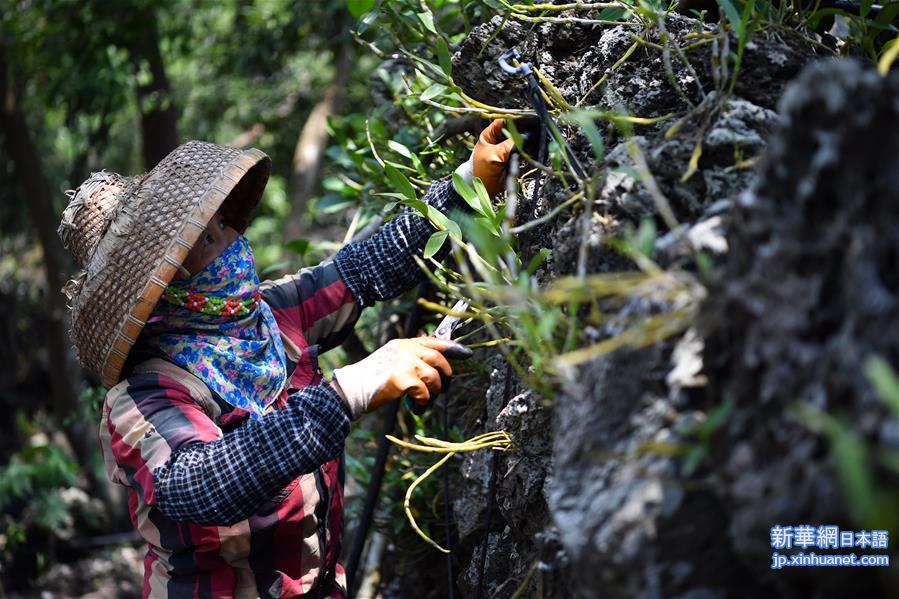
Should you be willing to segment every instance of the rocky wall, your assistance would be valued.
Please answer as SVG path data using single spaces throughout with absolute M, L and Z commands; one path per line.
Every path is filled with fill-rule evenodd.
M 882 351 L 896 364 L 895 330 L 896 256 L 896 89 L 853 62 L 810 67 L 785 95 L 785 88 L 819 52 L 794 36 L 773 30 L 759 31 L 748 45 L 733 90 L 721 85 L 712 42 L 687 51 L 688 64 L 673 58 L 670 77 L 660 49 L 663 27 L 671 43 L 683 48 L 708 35 L 713 27 L 674 13 L 622 62 L 635 40 L 633 28 L 494 20 L 474 30 L 454 57 L 454 79 L 474 98 L 501 107 L 523 107 L 523 81 L 500 71 L 497 56 L 514 45 L 573 104 L 648 118 L 676 115 L 660 124 L 635 128 L 635 139 L 685 234 L 717 264 L 701 319 L 686 334 L 635 352 L 622 351 L 583 364 L 570 373 L 553 397 L 538 397 L 515 381 L 504 403 L 506 367 L 500 360 L 492 365 L 487 414 L 470 433 L 504 427 L 517 440 L 517 451 L 504 455 L 474 454 L 461 466 L 462 490 L 454 505 L 461 540 L 459 589 L 464 597 L 507 597 L 537 565 L 524 597 L 712 597 L 788 595 L 811 587 L 820 596 L 841 595 L 858 576 L 826 577 L 770 571 L 769 527 L 779 522 L 850 523 L 823 439 L 790 417 L 787 399 L 809 398 L 822 408 L 844 406 L 865 435 L 895 441 L 896 433 L 861 375 L 861 362 L 871 351 Z M 586 240 L 581 237 L 579 207 L 523 235 L 519 241 L 525 261 L 543 246 L 553 251 L 540 275 L 542 283 L 575 272 L 581 245 L 586 244 L 589 274 L 634 268 L 604 241 L 648 217 L 666 231 L 647 188 L 633 176 L 633 163 L 621 136 L 611 127 L 604 131 L 607 151 L 600 165 L 577 128 L 563 126 L 563 133 L 589 171 L 606 168 Z M 527 184 L 519 213 L 521 222 L 542 216 L 571 194 L 556 181 L 547 181 L 536 198 Z M 700 275 L 680 236 L 669 233 L 657 238 L 653 258 L 662 266 Z M 617 319 L 586 334 L 598 342 L 623 328 L 626 317 L 665 310 L 663 301 L 644 299 L 625 304 Z M 696 432 L 716 409 L 725 411 L 721 427 L 700 440 Z M 704 457 L 687 471 L 682 450 L 703 444 Z M 696 173 L 685 177 L 692 152 L 700 140 L 703 148 Z M 869 574 L 861 588 L 880 588 L 884 579 Z M 665 135 L 675 120 L 689 113 L 674 135 Z

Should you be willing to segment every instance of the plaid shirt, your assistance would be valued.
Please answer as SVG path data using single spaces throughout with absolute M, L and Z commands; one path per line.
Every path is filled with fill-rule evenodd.
M 351 423 L 347 408 L 322 375 L 317 363 L 318 354 L 338 345 L 355 324 L 363 307 L 397 296 L 421 280 L 423 274 L 414 261 L 435 229 L 424 219 L 407 210 L 384 225 L 373 238 L 343 247 L 333 260 L 262 285 L 262 296 L 275 314 L 288 357 L 289 388 L 261 419 L 253 420 L 246 411 L 229 406 L 192 374 L 159 358 L 144 359 L 138 348 L 125 378 L 107 393 L 100 426 L 100 440 L 109 479 L 128 488 L 132 523 L 146 540 L 144 597 L 345 597 L 345 576 L 338 561 L 343 512 L 343 444 Z M 467 208 L 446 179 L 433 184 L 424 200 L 441 211 Z M 447 247 L 435 257 L 442 260 Z

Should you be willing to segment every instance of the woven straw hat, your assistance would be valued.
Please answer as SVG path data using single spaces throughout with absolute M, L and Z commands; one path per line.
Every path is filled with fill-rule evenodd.
M 72 312 L 71 338 L 81 364 L 100 377 L 106 389 L 116 384 L 129 353 L 161 295 L 217 210 L 221 211 L 230 225 L 242 232 L 246 227 L 260 199 L 271 169 L 271 159 L 257 149 L 241 150 L 205 142 L 191 141 L 175 149 L 146 175 L 125 177 L 109 172 L 95 173 L 75 190 L 68 192 L 70 203 L 64 212 L 58 232 L 64 244 L 82 270 L 63 290 L 69 299 Z

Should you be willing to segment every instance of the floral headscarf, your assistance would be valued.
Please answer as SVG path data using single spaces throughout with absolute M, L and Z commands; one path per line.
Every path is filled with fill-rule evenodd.
M 202 380 L 223 399 L 233 406 L 247 410 L 255 417 L 262 415 L 266 407 L 278 398 L 286 382 L 286 357 L 278 326 L 268 305 L 261 300 L 253 253 L 247 240 L 241 235 L 204 269 L 187 278 L 172 280 L 156 307 L 143 333 L 144 341 L 150 348 L 155 348 Z

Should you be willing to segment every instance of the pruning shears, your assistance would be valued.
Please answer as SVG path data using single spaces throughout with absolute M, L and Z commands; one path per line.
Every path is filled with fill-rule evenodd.
M 468 300 L 460 299 L 453 306 L 449 313 L 443 318 L 432 336 L 439 339 L 447 340 L 451 340 L 453 334 L 455 330 L 463 320 L 463 316 L 468 308 L 469 304 Z
M 469 306 L 469 301 L 460 298 L 453 306 L 449 313 L 440 322 L 436 330 L 431 336 L 438 339 L 451 340 L 455 329 L 461 324 L 464 319 L 464 314 Z M 426 407 L 414 402 L 411 398 L 407 397 L 405 401 L 406 408 L 419 415 L 425 411 Z M 443 381 L 443 388 L 445 389 L 447 385 L 447 381 Z M 447 352 L 448 357 L 455 357 Z

